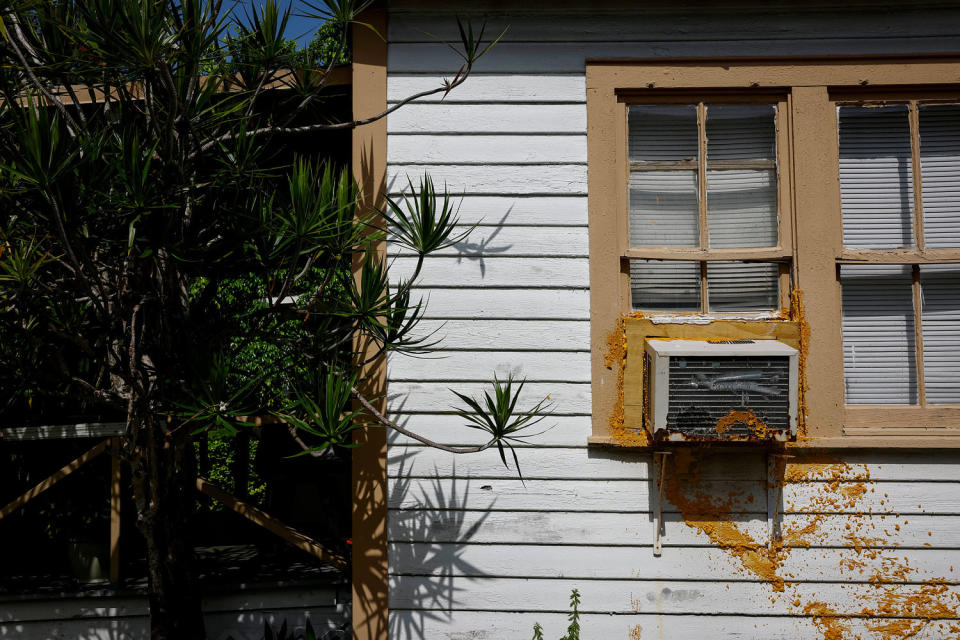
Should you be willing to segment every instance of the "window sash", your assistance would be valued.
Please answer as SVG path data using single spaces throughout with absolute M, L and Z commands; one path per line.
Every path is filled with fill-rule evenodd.
M 960 317 L 955 296 L 960 296 L 960 277 L 949 282 L 954 288 L 936 286 L 944 280 L 930 274 L 956 274 L 960 264 L 960 193 L 957 186 L 960 181 L 960 136 L 948 126 L 954 121 L 960 123 L 960 105 L 937 104 L 929 106 L 915 99 L 876 107 L 838 105 L 841 184 L 864 184 L 866 190 L 852 190 L 869 205 L 851 213 L 849 191 L 843 193 L 844 249 L 838 263 L 849 274 L 900 270 L 910 275 L 911 300 L 908 326 L 892 328 L 880 318 L 884 312 L 902 315 L 904 303 L 883 305 L 883 292 L 895 289 L 891 281 L 886 289 L 882 282 L 857 294 L 862 285 L 849 283 L 841 286 L 844 299 L 844 381 L 846 414 L 852 417 L 871 417 L 861 405 L 912 405 L 923 411 L 928 406 L 960 404 L 960 359 L 953 356 L 960 344 Z M 896 159 L 899 176 L 908 175 L 907 184 L 880 186 L 880 196 L 893 189 L 909 200 L 909 207 L 893 212 L 900 214 L 901 233 L 908 232 L 899 244 L 870 229 L 875 211 L 882 213 L 889 199 L 877 198 L 876 177 L 883 173 L 883 162 L 870 166 L 875 147 L 871 147 L 872 133 L 878 133 L 880 148 Z M 874 367 L 856 367 L 852 353 L 858 346 L 878 352 L 877 344 L 893 340 L 901 349 L 875 354 Z M 848 314 L 855 303 L 865 307 L 872 303 L 877 322 L 858 323 Z M 898 376 L 891 380 L 882 367 L 904 358 Z M 844 112 L 855 118 L 852 131 L 844 128 Z M 844 165 L 845 134 L 847 157 L 855 160 Z M 863 163 L 854 162 L 859 153 L 869 160 Z M 928 247 L 927 232 L 932 230 L 933 243 Z M 932 307 L 925 309 L 924 298 L 930 298 Z M 897 123 L 898 112 L 907 116 Z M 930 212 L 932 224 L 925 219 Z
M 630 301 L 640 292 L 662 295 L 657 304 L 630 307 L 653 313 L 710 313 L 716 315 L 747 315 L 781 310 L 787 307 L 790 288 L 790 246 L 789 181 L 781 167 L 786 166 L 788 143 L 786 136 L 787 103 L 785 98 L 726 96 L 699 100 L 626 102 L 624 112 L 629 122 L 632 106 L 649 107 L 649 113 L 657 113 L 657 104 L 671 104 L 672 113 L 681 114 L 677 107 L 696 108 L 697 150 L 693 157 L 692 137 L 678 132 L 682 115 L 664 125 L 669 139 L 679 140 L 673 153 L 652 141 L 649 153 L 643 154 L 634 137 L 639 127 L 626 125 L 629 196 L 625 246 L 621 248 L 622 270 L 630 276 Z M 776 290 L 770 295 L 777 300 L 773 305 L 746 304 L 741 310 L 710 303 L 711 289 L 715 300 L 724 297 L 720 290 L 724 279 L 711 286 L 708 272 L 715 270 L 710 264 L 741 261 L 769 262 L 776 273 Z M 761 134 L 746 152 L 736 153 L 725 144 L 716 153 L 709 149 L 706 134 L 708 126 L 720 145 L 733 131 L 722 128 L 721 115 L 736 117 L 737 105 L 769 105 L 773 115 L 771 149 L 765 151 L 759 141 L 766 138 Z M 757 239 L 734 246 L 734 234 L 727 215 L 724 220 L 724 180 L 734 173 L 749 177 L 755 201 L 740 205 L 743 215 L 752 215 L 755 223 L 763 221 L 764 207 L 772 214 L 772 223 L 761 229 Z M 682 284 L 676 278 L 659 289 L 649 279 L 654 267 L 636 268 L 636 260 L 664 260 L 659 272 L 690 272 L 690 267 L 669 268 L 669 262 L 688 261 L 699 265 L 699 281 Z M 664 241 L 642 246 L 638 240 L 641 232 Z M 690 302 L 693 290 L 699 292 L 699 304 L 694 308 Z M 680 215 L 664 220 L 663 210 L 671 210 Z M 716 126 L 708 114 L 712 107 L 718 115 Z M 726 207 L 737 207 L 737 199 L 727 198 Z M 708 174 L 717 175 L 717 181 L 708 185 Z M 744 285 L 752 291 L 759 285 L 755 282 Z M 637 221 L 650 225 L 638 230 Z M 672 296 L 667 292 L 671 284 L 675 287 Z M 644 132 L 638 138 L 652 137 Z

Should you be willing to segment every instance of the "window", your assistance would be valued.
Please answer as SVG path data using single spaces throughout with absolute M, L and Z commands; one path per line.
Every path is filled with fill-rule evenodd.
M 632 394 L 629 378 L 605 361 L 608 337 L 636 311 L 689 333 L 692 323 L 731 336 L 741 318 L 755 318 L 744 331 L 758 331 L 757 318 L 777 326 L 770 312 L 786 309 L 791 293 L 800 293 L 809 329 L 805 343 L 803 413 L 811 446 L 960 446 L 960 85 L 943 84 L 960 73 L 960 58 L 945 56 L 920 59 L 848 59 L 587 61 L 587 87 L 594 442 L 624 444 L 611 437 L 612 418 L 624 413 L 624 395 Z
M 628 216 L 628 249 L 624 257 L 629 263 L 632 309 L 642 311 L 723 313 L 776 311 L 782 306 L 781 295 L 789 291 L 789 264 L 770 262 L 770 257 L 789 259 L 789 252 L 781 252 L 777 129 L 778 107 L 785 108 L 785 102 L 731 103 L 701 101 L 694 104 L 630 103 L 627 108 L 629 171 Z
M 960 105 L 912 100 L 901 103 L 839 105 L 839 162 L 844 258 L 841 271 L 845 401 L 849 408 L 862 405 L 903 405 L 921 407 L 960 404 L 960 267 L 951 251 L 960 248 Z M 858 260 L 868 264 L 849 264 Z

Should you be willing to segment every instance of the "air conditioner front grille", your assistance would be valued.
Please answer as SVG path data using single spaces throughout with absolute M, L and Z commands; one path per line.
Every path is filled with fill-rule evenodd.
M 714 437 L 721 435 L 750 435 L 750 425 L 728 419 L 719 431 L 717 427 L 719 421 L 732 415 L 755 415 L 759 421 L 771 429 L 790 430 L 790 358 L 785 356 L 672 356 L 669 365 L 669 403 L 666 419 L 667 430 L 682 432 L 685 436 Z

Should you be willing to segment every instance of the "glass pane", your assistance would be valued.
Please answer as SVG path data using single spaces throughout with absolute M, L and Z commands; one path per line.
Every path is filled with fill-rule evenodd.
M 956 105 L 920 106 L 919 118 L 920 152 L 922 167 L 922 194 L 925 243 L 927 248 L 960 248 L 960 106 Z
M 922 322 L 923 353 L 926 400 L 932 404 L 960 404 L 960 265 L 923 265 L 919 268 L 923 297 L 921 318 Z
M 779 308 L 778 265 L 769 263 L 719 262 L 708 262 L 707 269 L 709 312 L 769 311 Z
M 630 269 L 632 307 L 636 310 L 684 311 L 700 311 L 700 265 L 696 262 L 670 262 L 664 261 L 630 260 Z
M 777 187 L 775 170 L 727 170 L 707 172 L 707 196 L 709 243 L 711 248 L 761 247 L 772 247 L 777 245 Z
M 631 246 L 638 247 L 662 246 L 685 247 L 699 247 L 699 220 L 697 190 L 697 173 L 693 171 L 636 171 L 630 173 L 629 214 L 630 240 Z
M 886 107 L 839 107 L 839 154 L 844 240 L 845 247 L 856 249 L 888 249 L 914 246 L 912 226 L 913 222 L 913 184 L 911 150 L 907 107 L 903 105 Z
M 901 265 L 843 265 L 841 269 L 842 299 L 842 324 L 844 363 L 844 379 L 847 404 L 917 404 L 915 341 L 912 284 L 912 267 Z
M 698 138 L 696 105 L 639 105 L 629 107 L 628 114 L 629 138 L 628 147 L 630 161 L 698 161 Z
M 706 123 L 707 149 L 707 163 L 726 160 L 734 161 L 771 160 L 776 159 L 776 140 L 775 105 L 707 105 Z

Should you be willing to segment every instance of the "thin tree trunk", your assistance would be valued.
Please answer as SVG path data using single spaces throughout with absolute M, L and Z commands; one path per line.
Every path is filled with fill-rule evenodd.
M 194 488 L 196 480 L 195 458 L 190 437 L 179 437 L 171 441 L 165 441 L 164 430 L 154 416 L 145 416 L 140 428 L 142 456 L 134 456 L 133 469 L 138 511 L 138 526 L 146 541 L 151 629 L 151 640 L 205 640 L 206 636 L 200 598 L 193 579 L 193 550 L 191 529 L 195 500 Z

